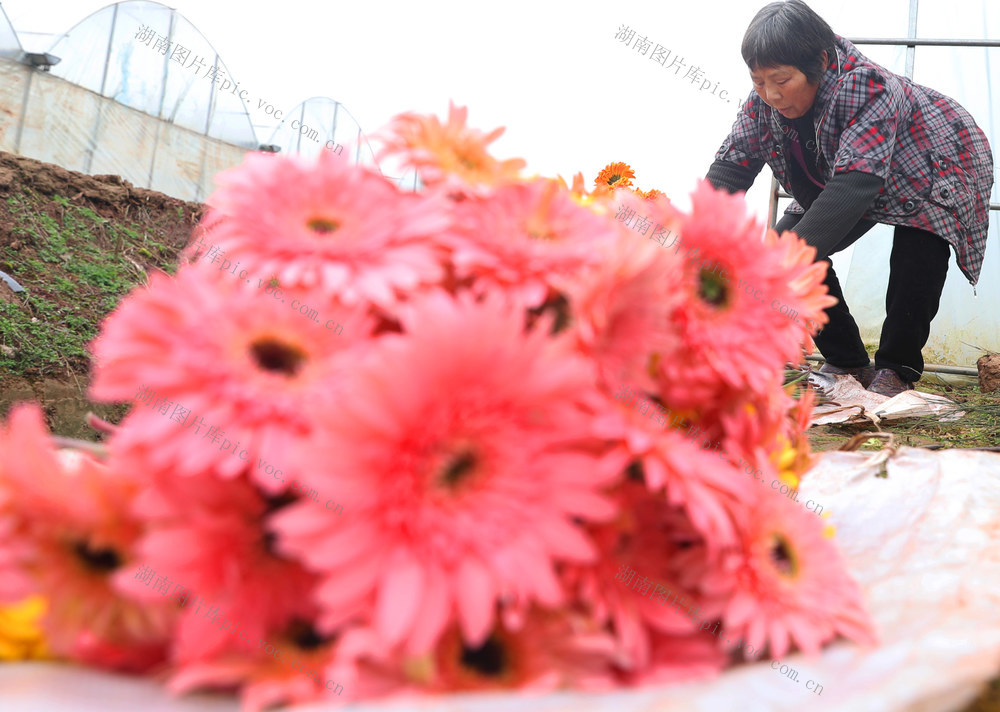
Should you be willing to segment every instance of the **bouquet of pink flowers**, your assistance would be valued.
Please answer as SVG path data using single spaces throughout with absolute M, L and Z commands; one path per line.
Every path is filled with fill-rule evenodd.
M 494 689 L 600 689 L 710 677 L 745 658 L 817 650 L 840 636 L 871 644 L 874 628 L 823 519 L 776 490 L 793 493 L 811 461 L 804 434 L 811 400 L 792 398 L 782 387 L 784 363 L 799 360 L 810 334 L 767 303 L 776 299 L 820 325 L 830 300 L 822 284 L 825 266 L 795 234 L 765 234 L 742 199 L 699 184 L 687 214 L 659 195 L 648 200 L 627 191 L 589 195 L 558 180 L 522 177 L 523 160 L 497 161 L 486 149 L 496 137 L 467 127 L 465 110 L 452 107 L 446 125 L 435 118 L 403 114 L 388 128 L 384 149 L 418 170 L 427 189 L 405 194 L 377 173 L 326 153 L 314 161 L 251 153 L 240 167 L 224 172 L 175 277 L 157 274 L 120 304 L 94 343 L 93 398 L 135 405 L 100 447 L 56 448 L 35 405 L 18 405 L 0 432 L 0 601 L 45 600 L 39 623 L 52 655 L 110 669 L 164 675 L 173 690 L 239 689 L 248 710 L 328 698 L 345 701 L 402 693 Z M 685 251 L 628 228 L 621 217 L 638 207 L 657 226 L 681 236 Z M 739 277 L 755 284 L 754 294 L 734 288 Z

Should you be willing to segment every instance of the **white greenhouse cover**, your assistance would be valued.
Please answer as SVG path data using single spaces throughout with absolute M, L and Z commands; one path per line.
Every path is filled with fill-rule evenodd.
M 149 0 L 125 0 L 96 11 L 59 36 L 46 52 L 60 59 L 48 72 L 31 69 L 20 61 L 24 55 L 16 34 L 0 8 L 0 107 L 0 149 L 93 175 L 116 173 L 133 184 L 187 200 L 202 201 L 212 192 L 216 173 L 241 163 L 246 152 L 260 149 L 262 142 L 256 134 L 238 80 L 202 33 L 177 11 Z M 351 162 L 378 167 L 366 136 L 342 103 L 320 96 L 301 104 L 273 131 L 270 142 L 284 152 L 313 155 L 327 147 Z M 413 173 L 396 180 L 400 187 L 415 189 Z

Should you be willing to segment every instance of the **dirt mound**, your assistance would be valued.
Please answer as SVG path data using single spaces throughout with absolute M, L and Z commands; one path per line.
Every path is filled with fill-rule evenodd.
M 977 360 L 978 374 L 981 393 L 990 393 L 1000 390 L 1000 354 L 991 353 L 983 356 Z
M 25 290 L 17 291 L 0 278 L 0 416 L 5 415 L 13 403 L 23 400 L 40 400 L 56 434 L 94 439 L 95 433 L 82 425 L 81 417 L 90 409 L 116 423 L 127 407 L 98 405 L 85 400 L 89 369 L 88 342 L 98 334 L 100 322 L 132 288 L 145 283 L 150 270 L 175 271 L 178 253 L 205 210 L 203 206 L 137 187 L 115 175 L 90 176 L 19 155 L 0 153 L 0 261 L 0 268 Z

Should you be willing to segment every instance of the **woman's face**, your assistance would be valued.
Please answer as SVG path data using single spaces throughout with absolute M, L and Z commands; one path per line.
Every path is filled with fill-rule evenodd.
M 754 88 L 763 101 L 789 119 L 800 118 L 808 112 L 814 101 L 819 84 L 810 83 L 803 72 L 791 65 L 779 65 L 774 67 L 757 67 L 750 73 Z

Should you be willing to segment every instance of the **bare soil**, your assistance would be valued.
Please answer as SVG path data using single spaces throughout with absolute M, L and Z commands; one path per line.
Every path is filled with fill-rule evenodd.
M 99 436 L 82 422 L 88 409 L 113 422 L 120 420 L 128 407 L 90 403 L 86 397 L 90 361 L 87 345 L 99 332 L 100 323 L 130 290 L 145 283 L 150 270 L 176 271 L 177 255 L 204 211 L 203 206 L 137 187 L 115 175 L 90 176 L 22 156 L 0 152 L 0 269 L 25 289 L 17 292 L 0 279 L 0 417 L 5 416 L 13 404 L 26 399 L 40 402 L 55 434 L 95 440 Z

